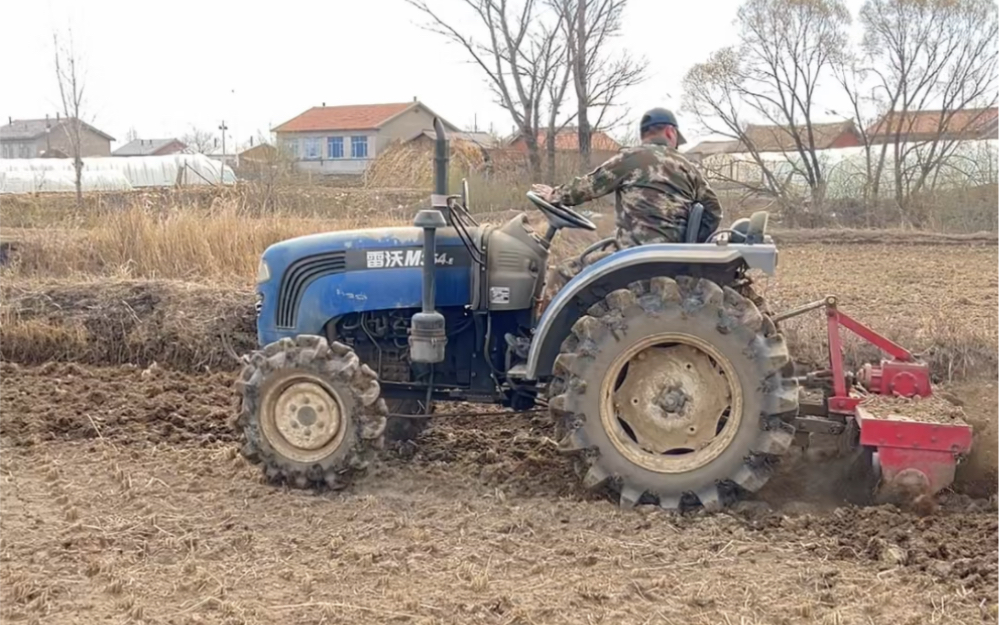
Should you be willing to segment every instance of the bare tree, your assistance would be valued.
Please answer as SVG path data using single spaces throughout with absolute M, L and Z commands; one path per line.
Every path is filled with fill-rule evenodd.
M 190 151 L 200 154 L 207 154 L 212 152 L 216 146 L 216 139 L 213 134 L 209 131 L 192 126 L 189 132 L 182 136 L 181 140 L 187 147 Z
M 889 170 L 894 201 L 904 218 L 914 225 L 920 225 L 926 217 L 912 201 L 913 197 L 933 184 L 942 166 L 953 154 L 960 140 L 979 127 L 988 111 L 997 101 L 996 81 L 997 53 L 995 42 L 999 36 L 999 10 L 991 0 L 866 0 L 859 16 L 864 27 L 863 51 L 868 65 L 867 73 L 879 105 L 887 113 L 874 129 L 872 141 L 879 146 L 872 155 L 871 178 L 874 200 L 878 197 L 884 170 Z
M 567 117 L 561 116 L 561 111 L 572 72 L 569 57 L 573 39 L 572 30 L 565 21 L 560 20 L 558 26 L 567 37 L 561 38 L 552 33 L 546 33 L 542 39 L 548 42 L 551 47 L 547 63 L 551 66 L 544 71 L 550 76 L 547 87 L 548 112 L 545 137 L 546 159 L 546 183 L 555 184 L 556 171 L 557 141 L 558 136 L 575 115 Z
M 126 141 L 130 142 L 139 139 L 139 135 L 135 127 L 131 126 L 128 130 L 126 134 Z
M 782 199 L 785 210 L 793 220 L 794 200 L 788 183 L 791 176 L 798 176 L 808 184 L 812 202 L 819 203 L 824 197 L 826 183 L 823 164 L 818 153 L 822 146 L 816 132 L 817 88 L 848 41 L 845 32 L 851 17 L 841 0 L 747 0 L 738 11 L 740 38 L 738 46 L 719 50 L 706 62 L 694 66 L 684 78 L 684 105 L 709 132 L 737 140 L 762 172 L 757 189 Z M 789 176 L 774 171 L 761 155 L 765 152 L 779 152 L 783 155 L 782 166 L 789 167 Z M 770 127 L 766 132 L 746 133 L 750 120 L 761 120 Z
M 462 47 L 480 69 L 486 74 L 488 83 L 498 102 L 511 116 L 518 132 L 527 145 L 531 174 L 536 177 L 541 173 L 541 160 L 537 138 L 543 112 L 547 108 L 559 109 L 561 102 L 551 102 L 550 98 L 558 95 L 559 90 L 549 88 L 553 76 L 557 71 L 559 53 L 557 15 L 547 10 L 540 0 L 461 0 L 461 4 L 470 11 L 474 19 L 449 22 L 431 8 L 425 0 L 405 0 L 429 19 L 425 28 Z M 475 25 L 466 31 L 465 24 Z
M 549 0 L 550 5 L 560 15 L 567 30 L 565 37 L 568 47 L 568 57 L 576 98 L 576 118 L 581 167 L 587 170 L 590 166 L 593 133 L 608 130 L 618 125 L 627 112 L 619 112 L 620 96 L 625 90 L 644 81 L 648 66 L 647 60 L 634 58 L 626 52 L 613 56 L 608 49 L 612 40 L 620 35 L 622 16 L 628 0 Z
M 742 151 L 747 154 L 759 172 L 759 180 L 752 180 L 724 169 L 708 170 L 715 178 L 738 185 L 749 191 L 782 199 L 787 199 L 785 187 L 758 147 L 745 133 L 749 125 L 745 117 L 747 106 L 742 98 L 740 82 L 742 78 L 739 66 L 739 51 L 733 47 L 727 47 L 713 53 L 707 61 L 693 66 L 683 78 L 684 106 L 710 133 L 724 136 L 738 143 Z
M 66 118 L 64 128 L 69 141 L 75 176 L 74 180 L 78 207 L 82 207 L 83 202 L 82 189 L 82 173 L 84 165 L 82 158 L 83 129 L 84 123 L 82 119 L 84 104 L 85 81 L 81 62 L 75 51 L 71 29 L 66 41 L 61 41 L 58 33 L 53 33 L 53 42 L 55 69 L 63 112 Z
M 877 159 L 874 129 L 880 117 L 885 113 L 884 106 L 871 84 L 872 71 L 863 64 L 863 60 L 854 51 L 850 50 L 841 55 L 833 64 L 833 71 L 836 81 L 842 88 L 851 109 L 844 116 L 853 119 L 864 153 L 862 191 L 862 198 L 868 226 L 872 226 L 872 211 L 878 205 L 879 185 L 884 164 L 883 159 Z M 836 110 L 830 113 L 839 114 Z

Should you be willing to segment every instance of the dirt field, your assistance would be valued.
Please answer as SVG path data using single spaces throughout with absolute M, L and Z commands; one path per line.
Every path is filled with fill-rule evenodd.
M 245 332 L 246 315 L 228 319 L 210 308 L 213 287 L 141 282 L 4 284 L 3 358 L 39 363 L 38 353 L 91 364 L 0 365 L 0 493 L 3 511 L 0 541 L 0 618 L 3 622 L 193 624 L 224 623 L 480 623 L 487 624 L 598 623 L 906 625 L 997 621 L 996 398 L 996 246 L 976 244 L 811 243 L 782 246 L 779 277 L 762 286 L 777 309 L 836 292 L 847 311 L 928 355 L 943 391 L 958 399 L 976 431 L 976 456 L 960 468 L 961 492 L 947 494 L 935 514 L 919 516 L 886 506 L 858 508 L 831 499 L 813 482 L 775 478 L 755 500 L 721 515 L 674 516 L 651 509 L 625 511 L 578 489 L 570 467 L 554 450 L 546 414 L 438 419 L 413 448 L 386 451 L 363 479 L 344 492 L 315 494 L 270 487 L 234 452 L 232 373 L 215 371 L 227 361 L 216 343 L 221 328 Z M 821 337 L 820 324 L 804 323 L 791 328 L 798 345 Z M 783 476 L 828 473 L 822 466 L 789 466 Z M 64 328 L 49 344 L 37 341 L 54 327 Z M 179 289 L 189 296 L 180 307 L 169 296 Z M 240 296 L 227 296 L 224 305 L 237 311 Z
M 127 622 L 140 623 L 404 622 L 423 623 L 977 623 L 996 619 L 996 503 L 951 495 L 936 514 L 921 518 L 889 507 L 829 509 L 820 502 L 769 507 L 767 493 L 727 515 L 676 517 L 653 510 L 626 512 L 577 490 L 566 462 L 553 451 L 545 416 L 500 416 L 439 420 L 412 451 L 386 453 L 367 477 L 345 492 L 318 495 L 269 487 L 234 451 L 228 378 L 133 368 L 87 368 L 69 364 L 34 367 L 3 366 L 3 539 L 0 551 L 3 619 L 57 623 Z

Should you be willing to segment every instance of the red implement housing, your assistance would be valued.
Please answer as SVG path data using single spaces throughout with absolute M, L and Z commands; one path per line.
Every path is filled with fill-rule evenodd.
M 860 445 L 876 448 L 883 484 L 890 485 L 898 483 L 915 494 L 933 494 L 950 485 L 954 480 L 957 458 L 970 450 L 972 439 L 972 428 L 966 425 L 927 423 L 903 420 L 881 415 L 874 416 L 862 406 L 857 407 L 856 416 L 860 429 Z
M 849 389 L 843 359 L 840 327 L 846 328 L 891 357 L 876 365 L 868 364 L 852 376 L 856 384 L 871 394 L 905 397 L 929 397 L 932 393 L 929 369 L 925 363 L 917 362 L 911 352 L 840 311 L 835 297 L 829 296 L 825 300 L 808 305 L 790 313 L 785 317 L 823 306 L 826 312 L 833 393 L 827 399 L 827 412 L 855 418 L 860 430 L 860 444 L 874 449 L 876 461 L 880 468 L 882 485 L 889 488 L 900 486 L 914 494 L 933 494 L 952 484 L 958 459 L 971 450 L 972 428 L 965 424 L 946 424 L 914 421 L 891 415 L 876 415 L 859 405 L 863 398 Z

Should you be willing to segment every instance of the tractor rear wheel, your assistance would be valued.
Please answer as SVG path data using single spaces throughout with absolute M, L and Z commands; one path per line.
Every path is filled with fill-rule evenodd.
M 790 447 L 795 430 L 787 421 L 796 413 L 798 400 L 796 383 L 782 378 L 781 371 L 790 358 L 784 341 L 749 298 L 705 279 L 657 277 L 610 293 L 575 323 L 556 360 L 550 405 L 560 429 L 560 446 L 581 456 L 577 465 L 587 488 L 610 487 L 625 507 L 654 502 L 669 510 L 704 506 L 715 510 L 737 499 L 741 491 L 757 491 L 770 478 L 772 461 Z
M 371 451 L 380 447 L 385 427 L 385 402 L 379 398 L 380 388 L 374 372 L 360 362 L 356 354 L 348 347 L 336 342 L 330 344 L 321 336 L 303 335 L 295 338 L 284 338 L 253 353 L 241 374 L 238 386 L 241 392 L 241 411 L 237 423 L 243 434 L 242 454 L 252 462 L 261 464 L 267 477 L 302 488 L 322 484 L 340 489 L 347 484 L 351 475 L 365 467 Z

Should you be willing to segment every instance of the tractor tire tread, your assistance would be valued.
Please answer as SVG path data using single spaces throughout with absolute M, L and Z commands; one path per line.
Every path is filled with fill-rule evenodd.
M 577 457 L 577 471 L 587 489 L 610 489 L 624 508 L 649 499 L 668 509 L 683 509 L 700 506 L 706 509 L 717 509 L 733 503 L 745 491 L 758 491 L 772 475 L 772 465 L 791 445 L 794 434 L 793 420 L 798 406 L 798 390 L 795 382 L 782 376 L 790 359 L 786 343 L 770 319 L 753 300 L 734 289 L 720 286 L 709 279 L 679 276 L 675 278 L 657 277 L 632 283 L 626 288 L 613 291 L 590 309 L 574 323 L 555 361 L 549 396 L 549 407 L 554 419 L 560 449 Z M 756 415 L 743 415 L 758 420 L 759 431 L 747 447 L 743 462 L 735 469 L 697 487 L 677 492 L 666 486 L 658 492 L 630 475 L 612 472 L 600 459 L 607 450 L 595 443 L 586 428 L 588 416 L 582 400 L 591 385 L 600 386 L 604 373 L 592 365 L 603 348 L 625 338 L 629 325 L 646 316 L 662 317 L 668 315 L 674 319 L 713 319 L 718 339 L 737 343 L 758 380 L 750 380 L 749 385 L 758 389 L 760 412 Z
M 237 386 L 240 396 L 240 411 L 236 422 L 242 441 L 240 452 L 249 462 L 261 465 L 265 477 L 270 481 L 281 482 L 299 488 L 318 487 L 343 488 L 364 468 L 375 451 L 381 448 L 386 422 L 386 403 L 379 398 L 380 388 L 374 372 L 362 364 L 351 349 L 339 343 L 329 344 L 323 336 L 301 335 L 294 338 L 283 338 L 255 351 L 239 375 Z M 321 377 L 334 387 L 344 404 L 347 431 L 344 442 L 327 457 L 313 463 L 305 464 L 284 457 L 275 450 L 262 435 L 260 422 L 262 406 L 261 389 L 269 375 L 290 368 L 300 369 Z

